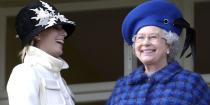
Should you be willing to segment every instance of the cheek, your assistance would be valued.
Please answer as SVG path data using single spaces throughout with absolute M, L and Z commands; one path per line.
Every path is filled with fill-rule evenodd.
M 40 43 L 42 47 L 43 47 L 49 50 L 53 48 L 55 46 L 55 42 L 51 39 L 46 39 L 41 41 L 43 42 L 41 43 Z
M 136 55 L 138 58 L 140 55 L 140 49 L 141 45 L 139 44 L 134 44 L 132 48 L 134 55 Z
M 167 50 L 168 49 L 169 49 L 167 45 L 165 43 L 161 43 L 163 44 L 160 44 L 156 46 L 157 50 L 157 53 L 164 54 L 166 54 Z
M 53 45 L 53 41 L 49 39 L 47 40 L 45 40 L 44 44 L 47 44 L 45 45 L 49 46 Z
M 46 43 L 51 44 L 53 44 L 55 42 L 55 38 L 53 37 L 49 37 L 46 39 Z

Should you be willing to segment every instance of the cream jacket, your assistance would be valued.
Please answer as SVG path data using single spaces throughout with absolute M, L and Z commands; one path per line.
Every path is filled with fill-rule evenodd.
M 10 76 L 7 86 L 7 90 L 9 102 L 10 105 L 74 105 L 73 99 L 73 95 L 72 93 L 63 79 L 60 74 L 61 69 L 66 69 L 69 67 L 67 63 L 64 60 L 55 58 L 54 57 L 35 47 L 30 46 L 28 51 L 26 53 L 25 60 L 24 58 L 24 63 L 17 65 L 13 70 Z

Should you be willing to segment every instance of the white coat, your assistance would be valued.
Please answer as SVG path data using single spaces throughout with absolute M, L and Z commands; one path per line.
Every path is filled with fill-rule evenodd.
M 24 63 L 17 65 L 13 70 L 10 76 L 7 86 L 7 90 L 9 102 L 10 105 L 74 105 L 73 96 L 72 92 L 71 92 L 66 83 L 63 79 L 60 74 L 60 70 L 62 69 L 66 69 L 69 67 L 67 63 L 63 60 L 62 59 L 58 59 L 54 57 L 35 47 L 30 46 L 28 50 L 24 59 Z

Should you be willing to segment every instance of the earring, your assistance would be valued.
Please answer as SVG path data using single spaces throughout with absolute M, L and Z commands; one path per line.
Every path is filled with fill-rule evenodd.
M 169 54 L 170 52 L 168 49 L 166 53 Z

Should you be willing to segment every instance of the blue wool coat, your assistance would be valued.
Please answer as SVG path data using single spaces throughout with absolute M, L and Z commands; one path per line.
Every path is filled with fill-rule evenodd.
M 210 89 L 199 74 L 189 71 L 185 70 L 176 62 L 172 62 L 165 67 L 154 74 L 150 77 L 147 76 L 144 72 L 144 68 L 142 67 L 139 68 L 133 72 L 129 75 L 122 78 L 118 80 L 112 94 L 107 102 L 107 105 L 210 105 Z

